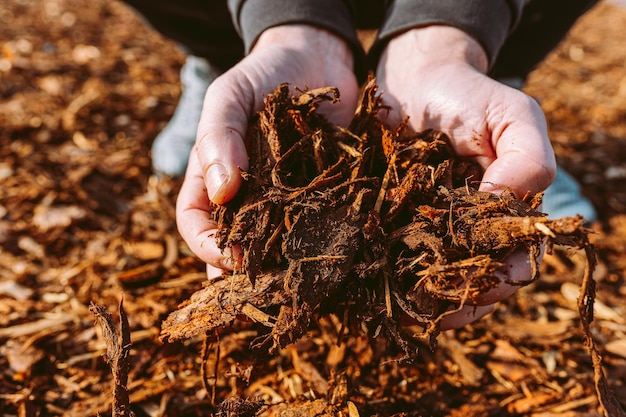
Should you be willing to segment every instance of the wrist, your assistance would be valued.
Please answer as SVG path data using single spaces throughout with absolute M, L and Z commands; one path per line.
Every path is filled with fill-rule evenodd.
M 341 37 L 327 30 L 320 27 L 303 24 L 289 24 L 269 28 L 260 35 L 252 50 L 278 46 L 291 48 L 309 54 L 313 57 L 326 57 L 352 68 L 354 64 L 354 57 L 353 52 L 347 41 Z
M 390 40 L 383 53 L 383 57 L 394 62 L 405 62 L 409 57 L 412 62 L 425 67 L 429 67 L 450 64 L 467 64 L 483 74 L 487 72 L 489 64 L 487 54 L 479 42 L 463 31 L 454 27 L 441 25 L 431 25 L 406 31 Z

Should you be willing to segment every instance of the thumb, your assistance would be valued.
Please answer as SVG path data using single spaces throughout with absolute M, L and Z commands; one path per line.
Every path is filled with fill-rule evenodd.
M 510 108 L 509 117 L 505 117 L 497 123 L 490 123 L 492 134 L 496 157 L 486 169 L 480 189 L 484 191 L 500 191 L 506 188 L 511 189 L 518 197 L 522 197 L 527 193 L 535 193 L 545 190 L 553 180 L 556 172 L 556 162 L 553 150 L 548 136 L 545 118 L 541 110 L 534 100 L 527 97 L 518 106 Z
M 196 151 L 200 164 L 208 197 L 213 203 L 222 204 L 232 199 L 240 188 L 242 180 L 241 171 L 248 170 L 248 158 L 244 140 L 248 126 L 249 110 L 252 106 L 244 103 L 246 96 L 225 82 L 223 76 L 215 80 L 208 89 L 205 98 L 201 117 L 198 127 L 196 146 Z

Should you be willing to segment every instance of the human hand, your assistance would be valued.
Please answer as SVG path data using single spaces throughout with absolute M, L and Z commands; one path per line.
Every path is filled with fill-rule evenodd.
M 327 103 L 320 105 L 320 111 L 333 123 L 346 126 L 354 114 L 358 96 L 358 85 L 353 69 L 353 55 L 348 45 L 340 38 L 322 29 L 304 25 L 288 25 L 269 29 L 262 34 L 248 56 L 213 82 L 208 88 L 198 129 L 196 145 L 191 153 L 187 170 L 178 198 L 176 212 L 178 229 L 192 251 L 207 264 L 208 277 L 219 275 L 222 269 L 233 269 L 233 259 L 239 259 L 239 255 L 221 251 L 216 245 L 215 236 L 217 224 L 212 218 L 210 202 L 223 205 L 234 197 L 243 181 L 239 170 L 248 170 L 248 159 L 244 141 L 250 117 L 262 108 L 264 96 L 273 91 L 277 85 L 288 82 L 293 88 L 337 86 L 341 95 L 341 101 L 332 107 L 332 113 L 328 111 Z
M 486 54 L 478 42 L 460 30 L 445 26 L 430 26 L 410 30 L 391 40 L 382 53 L 377 69 L 377 79 L 384 101 L 392 107 L 385 121 L 392 127 L 409 115 L 409 128 L 416 132 L 433 129 L 444 132 L 449 136 L 458 155 L 478 162 L 485 171 L 480 187 L 482 191 L 499 192 L 507 188 L 513 191 L 519 197 L 544 190 L 554 179 L 556 163 L 547 133 L 545 117 L 536 101 L 519 91 L 499 83 L 485 75 L 488 67 Z M 443 319 L 442 328 L 460 327 L 481 317 L 493 310 L 493 304 L 512 295 L 519 287 L 502 282 L 499 286 L 456 313 Z M 504 260 L 506 266 L 503 271 L 512 281 L 526 281 L 532 276 L 527 252 L 516 252 Z

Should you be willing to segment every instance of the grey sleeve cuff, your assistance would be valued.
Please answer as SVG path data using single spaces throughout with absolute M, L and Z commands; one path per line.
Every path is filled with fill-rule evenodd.
M 494 62 L 502 45 L 518 21 L 524 4 L 524 0 L 396 0 L 392 2 L 371 53 L 371 58 L 375 62 L 387 42 L 396 35 L 413 28 L 436 24 L 451 26 L 462 30 L 478 41 L 484 48 L 489 60 L 490 65 Z
M 334 0 L 291 0 L 287 3 L 283 0 L 228 0 L 228 6 L 236 29 L 243 40 L 246 54 L 250 51 L 263 31 L 272 27 L 287 24 L 306 24 L 323 28 L 344 39 L 350 46 L 354 52 L 355 72 L 362 77 L 365 71 L 365 56 L 354 26 L 354 13 L 344 1 Z

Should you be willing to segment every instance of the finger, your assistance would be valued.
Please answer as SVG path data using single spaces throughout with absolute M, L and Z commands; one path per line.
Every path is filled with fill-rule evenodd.
M 507 256 L 503 261 L 505 265 L 498 272 L 503 279 L 500 285 L 472 299 L 471 303 L 475 305 L 489 305 L 504 300 L 514 294 L 521 286 L 521 283 L 528 282 L 532 277 L 532 273 L 533 269 L 531 264 L 530 255 L 526 249 L 520 249 Z M 540 263 L 543 256 L 543 250 L 537 261 Z M 515 285 L 518 281 L 520 285 Z
M 209 199 L 217 204 L 222 204 L 232 199 L 238 191 L 242 181 L 241 172 L 248 170 L 248 158 L 244 140 L 248 126 L 248 122 L 253 104 L 253 99 L 237 81 L 236 77 L 227 73 L 213 82 L 207 91 L 197 134 L 196 152 L 200 166 L 200 170 Z
M 440 329 L 443 331 L 451 329 L 455 329 L 463 327 L 468 324 L 478 320 L 490 313 L 494 310 L 495 305 L 479 306 L 472 306 L 466 305 L 459 310 L 442 318 L 440 325 Z
M 221 269 L 207 263 L 206 267 L 207 279 L 210 281 L 214 281 L 218 279 L 223 275 L 224 271 L 224 270 Z
M 205 190 L 204 182 L 196 153 L 192 152 L 190 156 L 187 172 L 177 199 L 176 210 L 177 225 L 181 235 L 188 245 L 192 252 L 196 254 L 201 260 L 215 267 L 223 269 L 232 269 L 231 255 L 229 251 L 222 251 L 217 247 L 216 238 L 217 222 L 212 219 L 211 210 L 211 204 Z
M 489 110 L 487 123 L 491 128 L 491 134 L 497 158 L 491 162 L 486 169 L 480 189 L 484 191 L 500 191 L 507 188 L 513 191 L 518 197 L 522 197 L 528 193 L 536 193 L 545 190 L 553 180 L 556 173 L 556 163 L 553 150 L 548 137 L 545 118 L 537 103 L 531 98 L 520 93 L 515 95 L 510 104 L 503 104 Z

